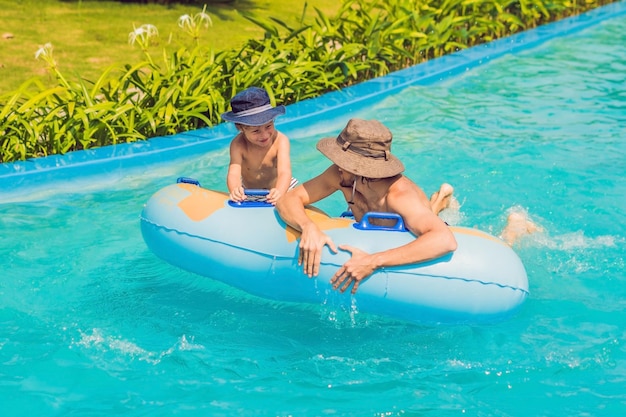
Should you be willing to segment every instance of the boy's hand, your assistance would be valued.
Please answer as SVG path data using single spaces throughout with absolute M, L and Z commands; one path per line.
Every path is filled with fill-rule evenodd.
M 230 199 L 235 202 L 242 202 L 242 201 L 246 200 L 246 195 L 243 186 L 239 186 L 232 191 L 229 196 Z
M 268 203 L 275 205 L 278 200 L 281 196 L 282 195 L 280 191 L 276 188 L 272 188 L 267 195 L 266 199 Z

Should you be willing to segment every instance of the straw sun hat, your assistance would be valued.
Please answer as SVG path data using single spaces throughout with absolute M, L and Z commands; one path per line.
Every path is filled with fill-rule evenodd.
M 385 178 L 392 177 L 404 171 L 404 166 L 400 160 L 390 153 L 392 138 L 390 130 L 377 120 L 364 120 L 355 118 L 350 120 L 340 134 L 336 137 L 322 138 L 317 145 L 317 149 L 343 170 L 367 178 Z
M 275 119 L 277 116 L 285 114 L 285 107 L 281 105 L 276 107 L 271 106 L 269 96 L 264 89 L 256 87 L 251 87 L 234 96 L 230 101 L 232 110 L 221 115 L 222 119 L 228 121 L 249 126 L 261 126 L 266 124 Z

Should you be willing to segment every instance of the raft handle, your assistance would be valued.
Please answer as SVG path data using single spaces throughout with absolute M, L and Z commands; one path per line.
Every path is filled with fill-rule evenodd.
M 182 183 L 195 185 L 199 187 L 200 186 L 200 182 L 197 180 L 193 178 L 187 177 L 179 177 L 176 182 L 178 183 Z
M 340 216 L 342 218 L 354 218 L 354 215 L 352 211 L 350 210 L 345 210 L 347 211 L 342 212 Z
M 228 204 L 232 207 L 240 208 L 263 207 L 273 207 L 273 205 L 264 198 L 269 194 L 269 190 L 265 189 L 244 189 L 246 196 L 251 197 L 241 202 L 236 202 L 229 199 Z
M 404 224 L 403 218 L 399 214 L 395 213 L 377 212 L 367 212 L 363 217 L 360 222 L 353 224 L 354 228 L 361 230 L 372 230 L 393 231 L 406 232 L 407 230 Z M 392 226 L 382 226 L 374 225 L 370 223 L 370 218 L 377 219 L 396 219 L 396 224 Z

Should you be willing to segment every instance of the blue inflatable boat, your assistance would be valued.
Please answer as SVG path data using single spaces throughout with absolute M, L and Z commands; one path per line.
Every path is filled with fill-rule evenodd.
M 322 257 L 319 276 L 309 280 L 297 263 L 299 233 L 284 223 L 273 207 L 263 203 L 241 204 L 231 202 L 225 193 L 204 189 L 196 182 L 180 178 L 178 183 L 167 186 L 155 193 L 146 204 L 141 215 L 141 228 L 144 240 L 151 251 L 167 262 L 188 271 L 218 280 L 258 296 L 280 301 L 319 303 L 337 302 L 356 307 L 357 311 L 383 315 L 416 323 L 477 323 L 507 318 L 522 305 L 528 294 L 528 282 L 525 268 L 516 253 L 500 239 L 475 229 L 451 226 L 459 246 L 455 252 L 433 261 L 378 270 L 360 285 L 356 295 L 334 291 L 329 282 L 335 272 L 349 258 L 349 253 L 341 251 L 336 255 L 326 249 Z M 381 230 L 370 225 L 367 215 L 360 224 L 349 218 L 333 218 L 311 207 L 307 213 L 337 245 L 350 244 L 370 253 L 401 245 L 414 239 L 414 235 L 404 229 L 400 221 L 396 227 Z

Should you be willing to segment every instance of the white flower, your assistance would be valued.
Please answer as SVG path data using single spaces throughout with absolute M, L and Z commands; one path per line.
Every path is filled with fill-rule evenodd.
M 209 15 L 207 14 L 204 11 L 199 13 L 194 16 L 198 19 L 199 23 L 200 23 L 204 22 L 204 26 L 208 28 L 210 26 L 212 26 L 212 21 Z
M 157 27 L 151 24 L 144 24 L 142 26 L 148 35 L 149 36 L 158 36 L 158 32 Z
M 53 47 L 51 43 L 47 43 L 44 45 L 39 47 L 35 54 L 35 59 L 39 59 L 40 57 L 43 59 L 47 59 L 45 58 L 51 57 L 53 51 Z
M 191 16 L 187 14 L 180 16 L 178 20 L 178 26 L 184 29 L 186 28 L 184 27 L 191 27 L 193 23 Z
M 134 31 L 129 33 L 128 40 L 129 44 L 133 45 L 137 43 L 144 49 L 148 47 L 150 43 L 151 38 L 158 36 L 158 31 L 155 25 L 148 24 L 144 24 L 139 27 L 134 29 Z
M 185 14 L 179 17 L 178 22 L 178 26 L 184 31 L 197 40 L 199 37 L 199 31 L 202 26 L 206 28 L 212 25 L 212 21 L 210 17 L 206 12 L 206 5 L 201 12 L 191 16 L 189 14 Z

